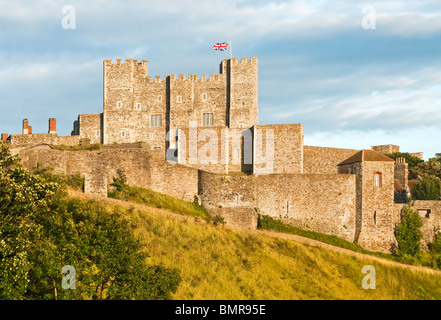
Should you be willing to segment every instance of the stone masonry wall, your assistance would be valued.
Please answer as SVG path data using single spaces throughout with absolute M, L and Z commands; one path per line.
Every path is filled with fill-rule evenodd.
M 361 193 L 362 201 L 361 207 L 362 209 L 361 215 L 362 223 L 358 243 L 365 248 L 374 251 L 389 252 L 396 243 L 394 232 L 395 225 L 398 221 L 395 215 L 394 204 L 394 162 L 372 161 L 366 161 L 361 164 L 361 179 L 358 192 Z M 381 181 L 379 186 L 374 186 L 374 173 L 381 173 Z
M 254 174 L 261 174 L 284 173 L 290 174 L 303 172 L 303 124 L 284 124 L 280 125 L 258 125 L 253 127 L 253 137 L 254 141 L 253 150 Z
M 221 175 L 213 173 L 199 172 L 199 192 L 202 203 L 210 212 L 218 212 L 221 208 L 224 214 L 228 212 L 233 215 L 244 208 L 255 208 L 256 212 L 276 218 L 282 218 L 287 222 L 305 229 L 328 234 L 334 234 L 350 241 L 354 241 L 355 229 L 355 175 L 345 175 L 335 174 L 331 175 L 295 174 L 250 176 L 237 174 L 233 175 Z M 252 224 L 253 216 L 251 215 L 248 223 Z
M 329 174 L 322 175 L 308 174 L 294 174 L 292 175 L 262 175 L 257 178 L 257 191 L 256 195 L 257 203 L 260 213 L 276 218 L 281 217 L 287 222 L 306 230 L 310 230 L 326 234 L 332 234 L 350 241 L 354 241 L 355 231 L 355 217 L 356 213 L 355 206 L 356 199 L 355 188 L 355 175 Z
M 124 169 L 129 185 L 147 188 L 192 202 L 198 191 L 198 170 L 178 165 L 172 165 L 163 160 L 150 156 L 150 151 L 145 149 L 116 149 L 93 151 L 68 151 L 35 149 L 31 150 L 24 149 L 19 151 L 19 155 L 25 167 L 29 168 L 49 166 L 54 168 L 55 172 L 71 175 L 79 173 L 86 177 L 87 192 L 103 194 L 103 184 L 112 182 L 118 169 Z
M 400 152 L 400 147 L 395 145 L 381 145 L 377 146 L 372 146 L 371 149 L 377 152 L 384 154 L 389 154 L 393 153 Z
M 257 228 L 257 213 L 254 209 L 256 204 L 255 193 L 255 176 L 250 176 L 243 174 L 224 175 L 202 171 L 199 171 L 199 193 L 202 203 L 209 213 L 214 216 L 219 215 L 223 217 L 227 224 L 250 228 Z
M 337 165 L 350 157 L 355 154 L 358 150 L 349 149 L 333 148 L 325 147 L 307 146 L 303 146 L 303 173 L 326 174 L 333 174 L 338 173 L 338 169 Z
M 165 135 L 168 131 L 188 127 L 192 121 L 202 126 L 203 113 L 213 113 L 213 126 L 225 126 L 241 128 L 248 128 L 257 123 L 257 59 L 252 57 L 249 62 L 245 57 L 239 62 L 235 59 L 221 61 L 220 74 L 202 75 L 199 80 L 196 75 L 190 74 L 187 78 L 182 73 L 178 77 L 170 75 L 161 80 L 160 76 L 155 76 L 154 81 L 147 73 L 147 61 L 138 62 L 132 59 L 126 59 L 124 64 L 119 58 L 114 65 L 111 60 L 104 60 L 104 89 L 103 144 L 122 143 L 131 143 L 141 141 L 148 142 L 152 145 L 161 146 L 165 150 L 164 139 Z M 151 116 L 161 116 L 160 126 L 156 127 L 151 126 Z
M 80 140 L 78 136 L 57 136 L 57 134 L 11 134 L 11 147 L 32 146 L 36 146 L 45 144 L 62 145 L 71 146 L 78 145 Z
M 101 143 L 102 133 L 102 127 L 103 113 L 98 113 L 96 114 L 80 114 L 78 118 L 79 130 L 79 134 L 81 139 L 87 138 L 90 139 L 90 143 L 94 144 Z
M 248 128 L 258 124 L 258 62 L 257 58 L 253 57 L 249 60 L 244 57 L 239 61 L 235 58 L 224 60 L 222 65 L 228 76 L 227 83 L 227 87 L 229 91 L 229 121 L 229 127 L 234 128 Z
M 427 244 L 434 241 L 435 231 L 441 229 L 441 201 L 417 200 L 411 202 L 414 204 L 414 208 L 419 214 L 423 223 L 421 229 L 423 233 L 423 241 L 422 239 L 423 248 L 427 250 Z
M 170 155 L 167 159 L 174 159 L 180 163 L 201 170 L 219 173 L 238 172 L 246 172 L 251 173 L 252 169 L 253 144 L 252 137 L 252 131 L 249 129 L 233 129 L 223 126 L 213 126 L 211 127 L 198 127 L 184 128 L 177 130 L 177 143 L 174 137 L 170 138 Z M 178 149 L 178 159 L 176 159 L 176 153 L 171 153 L 177 145 Z

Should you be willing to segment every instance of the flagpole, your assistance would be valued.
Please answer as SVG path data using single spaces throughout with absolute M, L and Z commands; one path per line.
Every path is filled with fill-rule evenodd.
M 230 39 L 230 60 L 232 57 L 232 42 Z

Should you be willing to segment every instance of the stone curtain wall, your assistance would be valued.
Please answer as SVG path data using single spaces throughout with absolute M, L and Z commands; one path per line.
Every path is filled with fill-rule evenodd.
M 237 215 L 244 208 L 254 208 L 256 212 L 276 218 L 282 218 L 287 222 L 305 229 L 330 234 L 334 234 L 350 241 L 354 241 L 355 229 L 355 175 L 312 175 L 298 174 L 249 176 L 245 175 L 222 175 L 205 172 L 199 172 L 199 191 L 202 203 L 211 212 L 230 212 Z M 250 225 L 254 222 L 252 215 L 249 221 Z
M 207 208 L 221 208 L 225 207 L 229 208 L 242 207 L 248 207 L 252 208 L 256 206 L 255 190 L 256 178 L 255 176 L 249 176 L 244 174 L 226 175 L 219 174 L 202 171 L 199 171 L 199 192 L 203 205 Z
M 192 202 L 196 200 L 198 193 L 198 170 L 196 169 L 178 164 L 170 164 L 161 159 L 156 161 L 151 160 L 151 166 L 150 173 L 151 181 L 150 185 L 145 187 L 158 192 L 172 196 L 183 200 Z
M 238 226 L 248 228 L 257 228 L 257 211 L 253 208 L 257 205 L 255 197 L 255 176 L 249 176 L 244 174 L 224 175 L 202 171 L 199 171 L 199 193 L 202 204 L 212 216 L 219 215 L 224 218 L 226 223 L 234 226 Z
M 371 149 L 377 152 L 384 154 L 389 154 L 393 153 L 400 152 L 400 147 L 395 145 L 381 145 L 377 146 L 372 146 Z
M 12 147 L 29 146 L 36 146 L 45 144 L 62 145 L 71 146 L 78 145 L 80 140 L 79 136 L 57 136 L 57 134 L 11 134 L 11 143 Z
M 419 214 L 423 223 L 423 225 L 421 229 L 423 233 L 423 239 L 422 243 L 424 248 L 427 250 L 427 244 L 434 241 L 435 232 L 441 228 L 441 201 L 417 200 L 413 201 L 414 208 Z
M 258 209 L 261 213 L 276 218 L 280 217 L 287 222 L 306 230 L 335 235 L 349 241 L 354 241 L 355 231 L 355 217 L 356 213 L 355 206 L 356 199 L 355 188 L 355 175 L 328 174 L 324 175 L 306 174 L 294 174 L 292 175 L 274 175 L 258 176 L 257 181 L 257 191 L 256 196 Z
M 253 149 L 252 130 L 248 129 L 233 129 L 223 126 L 199 127 L 183 128 L 172 132 L 170 139 L 170 149 L 168 153 L 167 159 L 174 159 L 180 163 L 201 170 L 219 173 L 244 172 L 251 173 L 252 169 Z M 176 152 L 173 151 L 176 146 L 178 147 L 177 158 L 176 157 Z
M 103 185 L 112 183 L 118 169 L 124 169 L 129 185 L 143 187 L 189 201 L 193 201 L 198 191 L 198 173 L 196 169 L 185 167 L 178 164 L 172 165 L 162 159 L 150 156 L 150 151 L 146 149 L 117 149 L 93 151 L 81 151 L 37 150 L 20 150 L 19 155 L 25 167 L 30 168 L 48 166 L 54 168 L 55 172 L 71 175 L 79 173 L 86 177 L 86 191 L 90 193 L 105 194 Z
M 325 174 L 333 174 L 338 173 L 338 169 L 337 165 L 343 161 L 347 159 L 353 155 L 358 152 L 358 150 L 323 147 L 309 146 L 303 146 L 303 167 L 304 173 Z
M 219 173 L 226 173 L 228 169 L 227 160 L 229 153 L 228 128 L 220 126 L 202 127 L 196 127 L 178 129 L 178 159 L 179 163 L 197 169 Z M 175 137 L 170 137 L 171 144 L 175 144 Z M 171 159 L 168 155 L 166 159 Z
M 254 142 L 253 149 L 254 174 L 261 174 L 284 173 L 290 174 L 303 172 L 303 124 L 285 124 L 281 125 L 258 125 L 253 127 L 253 138 Z M 268 147 L 273 147 L 272 154 L 269 152 Z M 267 141 L 273 139 L 273 143 L 267 144 Z

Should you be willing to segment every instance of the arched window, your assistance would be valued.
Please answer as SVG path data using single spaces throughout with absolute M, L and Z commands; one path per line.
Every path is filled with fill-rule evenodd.
M 375 172 L 374 175 L 374 186 L 379 187 L 383 186 L 382 185 L 382 173 L 380 172 Z

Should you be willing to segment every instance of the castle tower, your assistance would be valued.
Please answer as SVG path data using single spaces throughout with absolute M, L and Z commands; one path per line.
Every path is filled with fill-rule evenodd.
M 148 115 L 157 107 L 153 91 L 148 97 L 145 91 L 150 91 L 147 89 L 148 63 L 146 60 L 139 61 L 132 59 L 127 59 L 122 64 L 121 59 L 117 59 L 114 65 L 111 60 L 105 60 L 103 69 L 104 75 L 104 100 L 102 126 L 102 144 L 119 143 L 131 143 L 139 141 L 146 141 L 149 135 L 146 131 L 150 124 Z M 161 91 L 165 91 L 165 84 L 162 89 Z
M 237 58 L 223 60 L 221 67 L 222 73 L 227 74 L 227 123 L 230 128 L 249 128 L 258 124 L 258 59 L 252 56 L 250 60 L 244 57 L 239 62 Z
M 362 150 L 339 164 L 339 173 L 348 173 L 356 175 L 356 230 L 355 241 L 368 250 L 385 252 L 389 253 L 392 247 L 395 243 L 394 230 L 395 223 L 394 210 L 394 160 L 390 158 L 372 150 Z
M 154 149 L 166 149 L 166 133 L 181 128 L 188 128 L 191 123 L 196 123 L 198 127 L 211 127 L 249 128 L 258 123 L 257 98 L 257 58 L 237 60 L 236 58 L 222 60 L 219 74 L 202 75 L 199 80 L 196 75 L 191 74 L 187 77 L 181 73 L 178 77 L 172 74 L 161 80 L 159 76 L 155 76 L 154 80 L 147 74 L 148 68 L 148 62 L 144 60 L 140 62 L 127 58 L 123 64 L 119 58 L 113 64 L 111 60 L 104 60 L 104 106 L 102 132 L 104 144 L 119 143 L 131 143 L 139 141 L 147 142 Z

